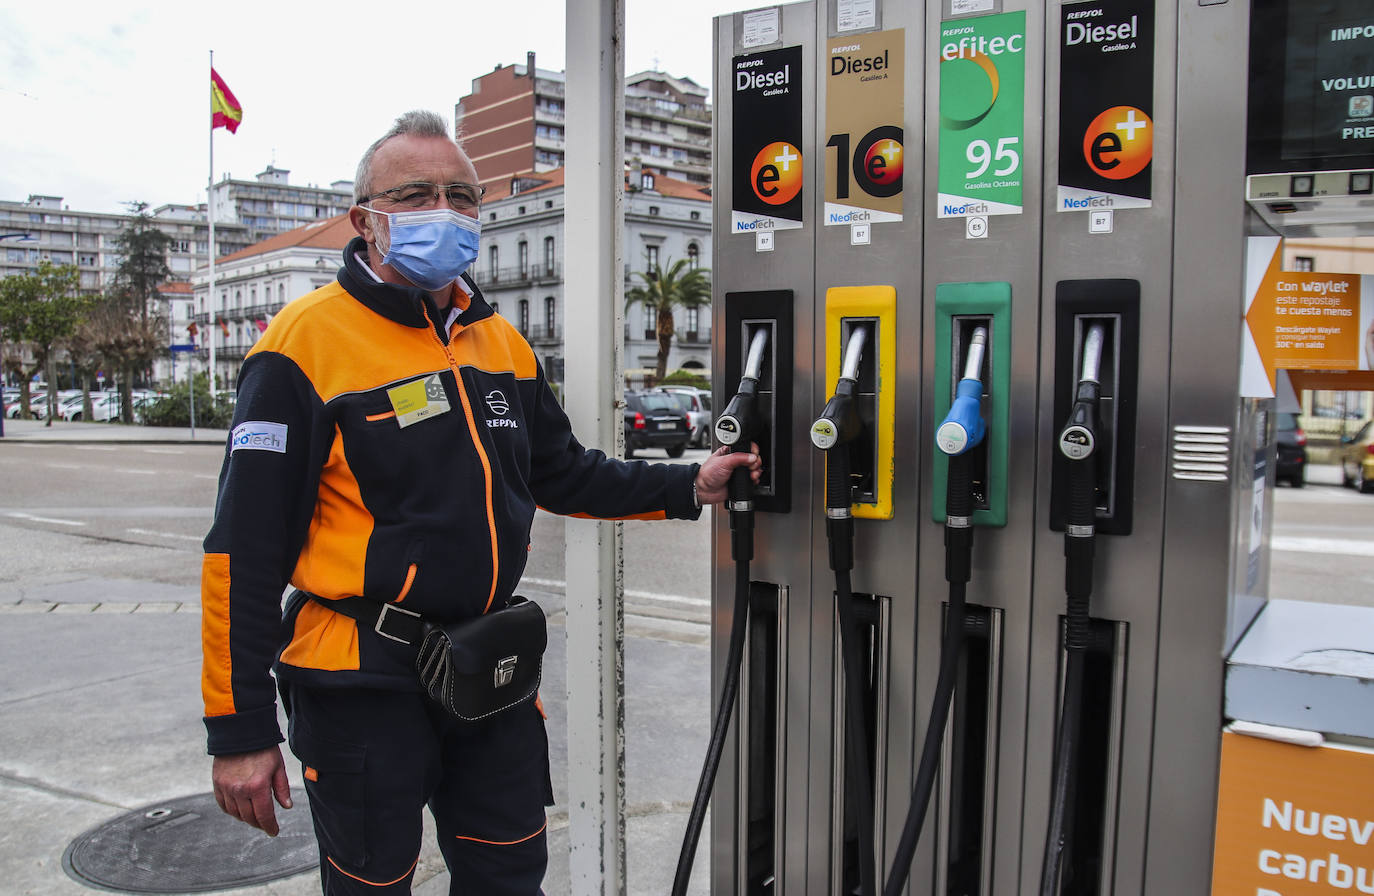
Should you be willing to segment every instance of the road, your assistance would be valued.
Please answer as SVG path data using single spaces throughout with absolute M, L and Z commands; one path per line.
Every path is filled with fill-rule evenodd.
M 200 543 L 210 523 L 223 448 L 210 444 L 64 444 L 0 441 L 0 464 L 5 471 L 0 493 L 0 585 L 33 586 L 97 574 L 104 579 L 126 579 L 184 587 L 198 586 Z M 1374 586 L 1374 495 L 1359 495 L 1315 471 L 1307 489 L 1277 488 L 1275 495 L 1271 597 L 1349 602 L 1367 602 Z M 705 513 L 700 520 L 625 524 L 625 586 L 627 593 L 627 625 L 674 639 L 705 644 L 709 609 L 710 517 Z M 534 523 L 525 580 L 527 588 L 556 593 L 563 592 L 563 519 L 540 512 Z M 690 449 L 678 463 L 699 462 L 707 452 Z
M 0 466 L 6 471 L 0 489 L 0 583 L 34 587 L 92 575 L 198 588 L 201 544 L 212 517 L 223 447 L 215 445 L 64 444 L 0 441 Z M 694 521 L 626 522 L 625 540 L 626 631 L 698 644 L 709 641 L 709 513 Z M 540 512 L 534 523 L 525 580 L 527 588 L 562 594 L 564 577 L 563 518 Z M 675 462 L 651 450 L 646 460 L 673 463 L 701 462 L 708 452 L 693 448 Z

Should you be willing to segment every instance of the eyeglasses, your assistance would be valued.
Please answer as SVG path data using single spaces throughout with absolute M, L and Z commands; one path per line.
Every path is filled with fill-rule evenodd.
M 443 195 L 448 205 L 456 211 L 470 211 L 479 207 L 485 192 L 485 187 L 473 184 L 457 183 L 442 185 L 427 183 L 408 183 L 363 197 L 358 201 L 360 205 L 374 200 L 385 199 L 394 206 L 410 209 L 418 209 L 432 206 Z

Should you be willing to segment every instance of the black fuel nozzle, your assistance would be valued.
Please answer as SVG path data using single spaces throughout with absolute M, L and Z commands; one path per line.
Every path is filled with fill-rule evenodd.
M 962 378 L 957 385 L 955 398 L 948 413 L 936 432 L 937 447 L 948 456 L 945 541 L 947 581 L 967 583 L 971 577 L 972 518 L 973 510 L 972 478 L 973 474 L 970 450 L 978 445 L 986 436 L 986 426 L 981 414 L 982 368 L 986 350 L 987 330 L 977 326 L 970 340 Z
M 1092 324 L 1083 341 L 1081 373 L 1076 386 L 1075 399 L 1068 420 L 1059 435 L 1058 449 L 1069 462 L 1067 473 L 1068 494 L 1065 534 L 1067 621 L 1066 648 L 1087 649 L 1089 602 L 1092 586 L 1096 506 L 1096 453 L 1098 445 L 1098 407 L 1100 395 L 1100 366 L 1105 333 L 1102 324 Z
M 832 571 L 845 571 L 853 569 L 853 533 L 851 485 L 851 465 L 848 446 L 860 433 L 862 426 L 856 402 L 858 371 L 868 333 L 868 327 L 856 326 L 851 332 L 841 360 L 841 372 L 837 382 L 835 392 L 811 427 L 810 436 L 812 444 L 826 453 L 826 521 Z
M 715 422 L 715 437 L 733 453 L 749 452 L 754 434 L 760 424 L 757 398 L 768 337 L 768 329 L 760 327 L 754 333 L 738 389 Z M 749 559 L 752 554 L 752 497 L 753 487 L 750 470 L 745 466 L 740 466 L 733 471 L 728 486 L 728 505 L 731 516 L 731 527 L 735 534 L 732 544 L 732 553 L 735 559 Z

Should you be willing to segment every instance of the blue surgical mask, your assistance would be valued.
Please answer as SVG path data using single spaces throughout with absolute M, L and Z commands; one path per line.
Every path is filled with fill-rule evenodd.
M 388 219 L 389 246 L 385 251 L 382 262 L 393 267 L 416 286 L 429 291 L 441 289 L 455 280 L 471 266 L 478 256 L 481 226 L 480 221 L 451 209 L 437 209 L 390 213 L 367 209 Z

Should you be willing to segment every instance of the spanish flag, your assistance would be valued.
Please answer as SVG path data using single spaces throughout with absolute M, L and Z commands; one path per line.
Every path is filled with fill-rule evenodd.
M 212 128 L 225 127 L 231 133 L 235 133 L 243 117 L 242 108 L 232 92 L 212 67 L 211 72 L 211 90 Z

